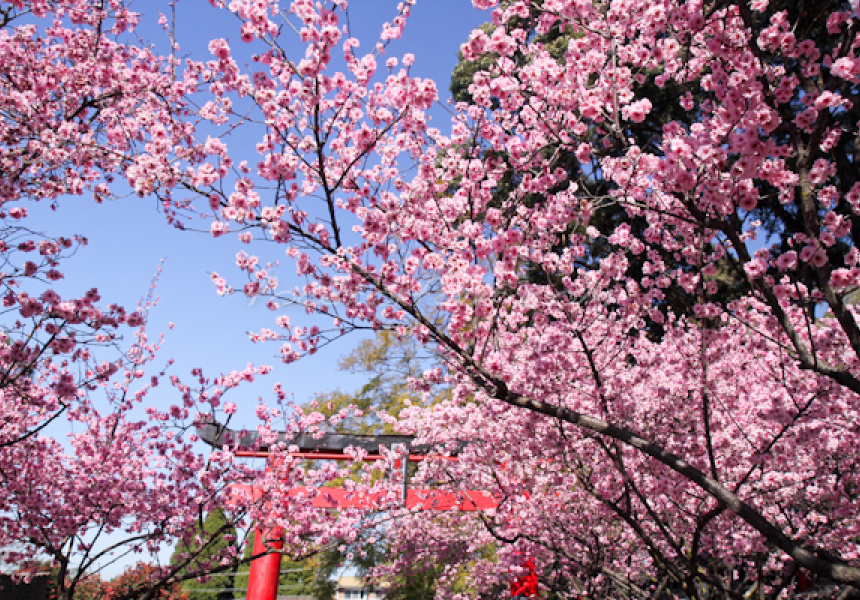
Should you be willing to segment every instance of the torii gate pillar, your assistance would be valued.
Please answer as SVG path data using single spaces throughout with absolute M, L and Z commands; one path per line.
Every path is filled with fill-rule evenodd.
M 277 595 L 281 558 L 281 552 L 272 552 L 251 561 L 249 579 L 247 591 L 247 600 L 276 600 Z M 253 556 L 260 555 L 271 549 L 278 550 L 283 549 L 282 531 L 278 528 L 264 531 L 260 528 L 256 528 L 253 550 Z

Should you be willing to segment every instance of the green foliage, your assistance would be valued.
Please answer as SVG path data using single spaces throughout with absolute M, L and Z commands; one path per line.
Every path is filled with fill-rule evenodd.
M 183 544 L 178 545 L 171 559 L 171 565 L 191 558 L 179 572 L 179 576 L 196 572 L 207 572 L 217 565 L 209 560 L 231 545 L 235 544 L 236 530 L 220 508 L 208 514 L 200 527 L 195 544 L 190 547 Z M 194 578 L 186 580 L 181 586 L 187 600 L 233 600 L 234 576 L 229 573 L 212 575 L 208 580 L 201 582 Z M 217 592 L 209 590 L 231 590 Z
M 461 101 L 471 103 L 472 99 L 468 89 L 473 80 L 475 74 L 480 71 L 489 69 L 497 57 L 489 54 L 482 57 L 480 60 L 473 62 L 464 61 L 462 53 L 458 51 L 459 61 L 452 73 L 449 87 L 452 97 L 455 101 Z M 495 28 L 491 23 L 487 23 L 480 27 L 490 36 Z
M 386 595 L 386 600 L 434 600 L 436 592 L 435 581 L 441 573 L 443 565 L 428 565 L 426 569 L 416 570 L 399 576 L 390 582 L 391 587 Z
M 319 395 L 314 403 L 314 409 L 329 417 L 353 406 L 361 410 L 361 416 L 348 416 L 331 429 L 344 433 L 367 434 L 395 433 L 391 425 L 379 418 L 379 411 L 396 417 L 406 405 L 405 401 L 416 402 L 415 394 L 409 389 L 408 379 L 420 377 L 428 358 L 419 355 L 419 347 L 413 340 L 398 337 L 394 332 L 382 330 L 373 338 L 363 341 L 358 347 L 339 361 L 339 370 L 367 375 L 370 379 L 357 392 L 351 393 L 338 390 Z

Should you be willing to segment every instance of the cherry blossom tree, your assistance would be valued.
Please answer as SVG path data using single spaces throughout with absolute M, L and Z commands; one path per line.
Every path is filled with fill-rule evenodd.
M 841 592 L 860 583 L 858 512 L 860 329 L 852 300 L 860 273 L 853 233 L 860 212 L 858 8 L 850 2 L 587 0 L 474 0 L 492 22 L 465 40 L 462 57 L 475 64 L 466 102 L 450 106 L 450 126 L 431 127 L 428 114 L 438 97 L 436 83 L 410 74 L 421 57 L 394 54 L 415 2 L 398 4 L 370 46 L 351 35 L 346 2 L 235 0 L 210 4 L 236 14 L 241 51 L 220 34 L 208 44 L 211 56 L 179 60 L 175 45 L 161 55 L 126 36 L 140 19 L 119 1 L 11 2 L 0 11 L 2 262 L 3 307 L 0 398 L 0 543 L 22 541 L 49 554 L 61 568 L 60 595 L 74 596 L 71 562 L 94 566 L 102 533 L 123 532 L 125 547 L 152 551 L 197 529 L 190 524 L 220 506 L 237 526 L 255 520 L 284 530 L 285 551 L 297 558 L 384 534 L 401 553 L 395 572 L 419 560 L 446 565 L 437 579 L 437 595 L 497 594 L 532 561 L 547 592 L 570 596 L 780 597 L 811 576 Z M 146 333 L 147 300 L 136 311 L 102 303 L 97 291 L 66 299 L 50 286 L 83 238 L 46 238 L 27 229 L 28 203 L 92 194 L 99 201 L 127 185 L 139 196 L 157 198 L 170 222 L 188 228 L 203 213 L 210 234 L 238 236 L 240 283 L 212 274 L 218 292 L 262 296 L 277 315 L 274 327 L 252 334 L 255 341 L 279 341 L 281 360 L 290 363 L 353 331 L 386 329 L 427 346 L 441 362 L 410 381 L 417 399 L 399 415 L 397 428 L 458 458 L 423 462 L 414 484 L 493 491 L 501 502 L 493 512 L 433 518 L 398 510 L 394 492 L 376 515 L 356 509 L 322 513 L 289 489 L 320 486 L 351 473 L 350 468 L 297 464 L 276 444 L 269 472 L 239 464 L 230 444 L 210 455 L 193 447 L 189 427 L 236 411 L 222 396 L 268 368 L 252 368 L 209 379 L 196 370 L 192 384 L 152 366 L 159 344 Z M 272 405 L 259 407 L 261 443 L 273 442 L 276 422 L 293 431 L 325 429 L 323 414 L 285 415 Z M 181 399 L 172 408 L 141 411 L 159 381 L 169 381 Z M 289 257 L 303 286 L 281 289 L 283 263 L 268 262 L 269 246 Z M 144 593 L 154 596 L 198 556 L 154 574 Z M 368 468 L 365 482 L 347 484 L 364 493 L 392 491 Z M 229 569 L 239 557 L 224 555 L 209 560 L 209 570 Z M 52 433 L 61 423 L 75 432 L 65 443 Z M 432 404 L 438 385 L 450 387 L 450 397 Z M 731 274 L 732 294 L 720 289 L 724 271 Z M 185 547 L 206 547 L 205 540 L 184 539 Z M 609 206 L 616 219 L 597 218 Z
M 196 162 L 205 153 L 193 138 L 193 113 L 186 111 L 184 82 L 175 76 L 177 63 L 170 54 L 161 56 L 129 35 L 140 18 L 121 2 L 93 3 L 87 0 L 8 2 L 0 10 L 0 298 L 0 556 L 26 578 L 47 559 L 55 569 L 57 598 L 67 599 L 84 592 L 92 573 L 131 554 L 145 554 L 157 561 L 158 552 L 179 540 L 198 549 L 209 541 L 192 539 L 205 513 L 223 507 L 232 524 L 242 525 L 265 505 L 265 489 L 284 479 L 240 463 L 228 450 L 213 454 L 195 442 L 194 426 L 221 415 L 222 396 L 243 382 L 266 373 L 269 368 L 251 366 L 213 378 L 195 370 L 190 384 L 168 371 L 173 361 L 158 357 L 162 338 L 149 335 L 146 317 L 156 302 L 152 290 L 135 310 L 103 302 L 96 286 L 78 297 L 58 292 L 64 264 L 87 240 L 76 235 L 49 237 L 29 227 L 29 210 L 36 201 L 53 205 L 90 194 L 97 202 L 126 192 L 124 178 L 138 195 L 157 195 L 168 221 L 174 221 L 180 206 L 168 203 L 170 188 L 176 184 L 175 167 Z M 146 576 L 113 595 L 117 598 L 155 597 L 181 579 L 235 567 L 242 558 L 227 549 L 203 560 L 193 551 L 173 565 L 149 569 Z M 154 398 L 159 382 L 173 394 L 173 401 Z M 267 408 L 261 428 L 271 427 L 277 413 Z M 257 481 L 257 496 L 236 491 Z M 215 540 L 231 533 L 227 529 L 210 533 Z
M 860 584 L 858 553 L 858 319 L 850 299 L 860 272 L 853 236 L 860 198 L 857 145 L 860 68 L 857 7 L 847 2 L 637 1 L 474 0 L 475 7 L 493 9 L 490 28 L 475 31 L 461 48 L 465 59 L 478 64 L 468 89 L 472 102 L 453 105 L 450 127 L 430 127 L 427 113 L 437 99 L 436 83 L 409 74 L 420 56 L 387 54 L 406 25 L 413 2 L 403 2 L 371 46 L 350 36 L 345 2 L 294 2 L 282 11 L 275 2 L 236 0 L 225 7 L 237 15 L 254 60 L 246 69 L 225 37 L 211 41 L 212 60 L 192 64 L 186 80 L 197 92 L 214 94 L 203 114 L 224 133 L 207 141 L 211 159 L 188 171 L 181 185 L 209 204 L 212 235 L 236 234 L 245 247 L 236 260 L 246 279 L 235 285 L 214 274 L 218 292 L 263 296 L 279 317 L 254 339 L 280 341 L 282 361 L 292 362 L 353 330 L 388 329 L 432 347 L 444 360 L 411 383 L 418 394 L 440 383 L 452 386 L 451 400 L 402 412 L 399 427 L 446 453 L 461 447 L 458 461 L 425 461 L 418 482 L 496 492 L 502 503 L 491 513 L 440 520 L 413 513 L 384 533 L 403 549 L 402 561 L 447 561 L 440 594 L 465 564 L 476 596 L 523 570 L 524 556 L 532 556 L 545 586 L 567 595 L 655 597 L 680 591 L 690 597 L 780 596 L 796 586 L 801 573 L 841 587 Z M 267 244 L 283 247 L 305 284 L 296 290 L 279 288 L 280 265 L 261 258 Z M 726 268 L 738 284 L 732 297 L 718 293 L 717 271 Z M 255 154 L 229 135 L 238 130 L 259 133 Z M 591 217 L 608 204 L 629 218 L 598 222 Z M 303 56 L 291 56 L 285 41 L 295 32 L 307 46 Z M 673 110 L 654 115 L 656 89 Z M 545 43 L 554 31 L 569 39 L 562 49 Z M 308 322 L 294 323 L 290 305 L 307 312 Z M 684 307 L 665 300 L 686 297 Z

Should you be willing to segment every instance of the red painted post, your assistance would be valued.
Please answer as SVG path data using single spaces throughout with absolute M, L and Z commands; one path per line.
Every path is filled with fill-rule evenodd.
M 276 600 L 281 558 L 281 552 L 272 552 L 251 561 L 248 587 L 246 600 Z M 284 532 L 279 528 L 271 529 L 265 532 L 260 528 L 256 528 L 253 555 L 263 554 L 269 549 L 281 550 L 283 546 L 282 536 Z
M 535 570 L 535 565 L 534 561 L 530 556 L 524 559 L 523 565 L 527 571 L 524 575 L 514 578 L 511 583 L 511 597 L 514 599 L 539 598 L 539 580 Z

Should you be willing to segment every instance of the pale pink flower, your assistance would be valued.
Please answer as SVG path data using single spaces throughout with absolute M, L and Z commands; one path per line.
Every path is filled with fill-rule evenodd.
M 649 99 L 645 98 L 634 102 L 622 108 L 622 116 L 627 120 L 637 123 L 643 122 L 651 110 L 653 105 Z
M 755 259 L 744 264 L 744 269 L 747 275 L 752 279 L 756 279 L 761 277 L 767 272 L 767 266 L 764 260 L 759 259 Z
M 780 271 L 784 271 L 792 269 L 796 267 L 798 260 L 798 256 L 796 251 L 792 250 L 782 254 L 777 258 L 776 263 L 777 267 Z

